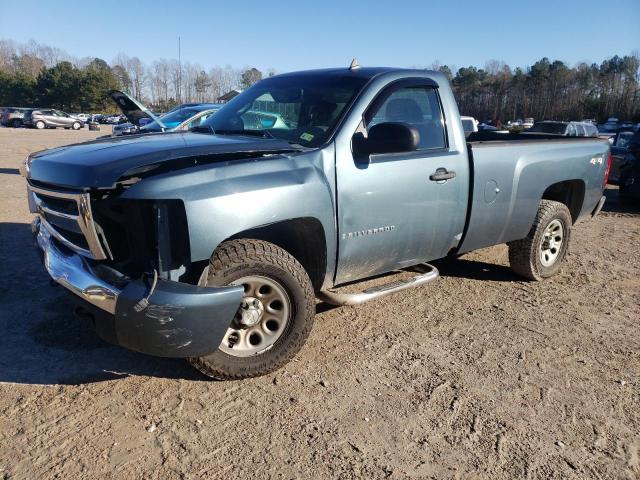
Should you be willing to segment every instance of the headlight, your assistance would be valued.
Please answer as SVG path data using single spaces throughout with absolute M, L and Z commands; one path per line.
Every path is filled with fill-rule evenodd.
M 31 164 L 33 160 L 30 154 L 24 159 L 24 160 L 20 168 L 20 172 L 23 177 L 28 178 L 29 176 Z

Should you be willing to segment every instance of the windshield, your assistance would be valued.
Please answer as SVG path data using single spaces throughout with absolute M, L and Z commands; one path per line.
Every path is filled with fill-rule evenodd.
M 462 119 L 462 123 L 464 131 L 467 132 L 473 132 L 474 130 L 474 123 L 472 120 Z
M 527 131 L 532 132 L 537 132 L 555 134 L 564 134 L 566 129 L 566 124 L 562 123 L 550 122 L 544 122 L 536 124 Z
M 256 84 L 233 99 L 205 122 L 204 126 L 209 128 L 217 134 L 262 134 L 266 136 L 283 139 L 291 143 L 311 147 L 319 146 L 327 141 L 347 107 L 366 83 L 368 79 L 351 75 L 346 71 L 344 75 L 312 74 L 299 74 L 268 78 Z
M 625 148 L 629 143 L 634 134 L 634 133 L 630 131 L 628 132 L 622 132 L 618 134 L 616 141 L 615 146 Z
M 608 133 L 615 132 L 617 129 L 617 124 L 605 124 L 598 126 L 598 132 Z

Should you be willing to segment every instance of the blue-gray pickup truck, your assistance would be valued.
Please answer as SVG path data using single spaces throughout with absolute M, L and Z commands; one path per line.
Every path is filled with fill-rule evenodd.
M 484 132 L 465 137 L 454 96 L 446 78 L 436 71 L 352 67 L 285 74 L 262 80 L 230 101 L 213 116 L 192 131 L 108 138 L 30 154 L 24 163 L 30 209 L 36 215 L 32 228 L 48 274 L 79 299 L 102 338 L 124 347 L 152 355 L 185 358 L 211 378 L 230 379 L 260 375 L 282 366 L 300 350 L 312 327 L 317 299 L 337 305 L 354 305 L 436 280 L 439 271 L 425 262 L 507 242 L 512 269 L 526 279 L 541 280 L 557 273 L 567 252 L 572 225 L 600 212 L 610 162 L 609 143 L 598 139 Z M 357 289 L 358 281 L 404 269 L 416 274 L 373 287 Z M 255 112 L 265 112 L 266 121 L 255 122 Z

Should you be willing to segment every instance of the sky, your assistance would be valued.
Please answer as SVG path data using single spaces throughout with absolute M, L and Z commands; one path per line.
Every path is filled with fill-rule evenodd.
M 58 47 L 75 57 L 100 57 L 110 62 L 121 52 L 149 63 L 159 58 L 178 58 L 178 37 L 181 37 L 182 62 L 198 63 L 206 67 L 230 65 L 238 68 L 249 66 L 281 72 L 314 68 L 347 66 L 353 56 L 364 66 L 427 67 L 437 62 L 458 67 L 473 65 L 481 67 L 489 60 L 503 61 L 513 67 L 530 65 L 544 56 L 565 61 L 571 66 L 582 61 L 599 62 L 616 54 L 623 55 L 640 50 L 640 0 L 509 0 L 478 1 L 474 0 L 406 0 L 380 1 L 340 0 L 204 1 L 152 0 L 64 1 L 0 0 L 0 38 L 24 42 L 31 40 Z

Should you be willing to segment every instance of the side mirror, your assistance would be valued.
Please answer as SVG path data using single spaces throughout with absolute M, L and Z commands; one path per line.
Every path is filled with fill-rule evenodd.
M 400 153 L 414 151 L 418 149 L 420 142 L 420 135 L 416 128 L 406 123 L 396 122 L 385 122 L 373 126 L 369 131 L 366 139 L 362 134 L 357 134 L 353 139 L 353 148 L 355 153 L 364 154 Z

